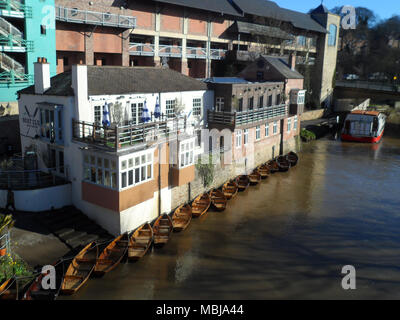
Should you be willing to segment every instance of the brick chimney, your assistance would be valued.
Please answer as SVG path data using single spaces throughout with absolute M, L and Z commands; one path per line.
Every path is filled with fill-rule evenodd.
M 34 65 L 34 75 L 35 93 L 38 94 L 43 94 L 46 90 L 50 88 L 51 84 L 50 83 L 50 64 L 48 63 L 46 58 L 42 57 L 38 57 L 37 61 Z
M 294 71 L 296 67 L 296 52 L 292 52 L 292 54 L 291 52 L 289 56 L 289 60 L 288 62 L 291 69 L 292 70 Z

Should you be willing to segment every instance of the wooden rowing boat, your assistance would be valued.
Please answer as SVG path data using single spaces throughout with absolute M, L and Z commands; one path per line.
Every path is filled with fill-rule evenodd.
M 98 247 L 94 241 L 82 249 L 75 257 L 72 261 L 67 270 L 62 283 L 61 290 L 62 294 L 68 294 L 70 295 L 76 292 L 86 283 L 94 269 L 98 255 Z
M 258 184 L 261 180 L 261 176 L 260 174 L 257 170 L 253 170 L 253 172 L 252 173 L 248 175 L 250 182 L 250 184 L 254 185 Z
M 229 200 L 236 196 L 236 195 L 238 191 L 238 187 L 236 183 L 232 180 L 230 181 L 225 183 L 222 188 L 222 191 L 227 199 Z
M 17 283 L 15 278 L 11 278 L 7 280 L 0 286 L 0 300 L 17 300 L 17 289 L 16 287 Z
M 165 214 L 163 214 L 156 220 L 153 226 L 154 238 L 154 245 L 163 245 L 167 243 L 170 237 L 173 230 L 173 225 L 172 220 L 169 215 Z
M 257 168 L 257 169 L 260 174 L 262 179 L 266 179 L 269 175 L 270 173 L 270 169 L 268 165 L 264 164 L 263 164 L 261 165 Z
M 227 199 L 222 191 L 218 189 L 213 189 L 209 193 L 211 201 L 213 205 L 216 210 L 221 211 L 225 210 L 227 203 Z
M 130 238 L 130 243 L 128 249 L 128 260 L 138 260 L 146 254 L 150 247 L 153 240 L 153 229 L 149 223 L 146 223 L 141 226 L 134 232 Z
M 279 167 L 279 171 L 284 172 L 288 171 L 290 168 L 290 163 L 285 156 L 279 156 L 276 160 L 277 163 Z
M 192 214 L 192 210 L 191 206 L 187 204 L 183 204 L 176 209 L 172 217 L 173 227 L 173 231 L 175 232 L 179 232 L 185 230 L 190 223 L 191 222 Z
M 279 171 L 279 166 L 277 162 L 275 161 L 277 160 L 269 160 L 267 163 L 267 165 L 271 173 L 274 173 Z
M 211 204 L 211 200 L 208 194 L 209 193 L 204 193 L 196 197 L 196 198 L 192 203 L 192 213 L 193 217 L 199 217 L 206 213 L 209 208 Z
M 129 242 L 129 238 L 128 233 L 124 233 L 116 238 L 109 244 L 107 246 L 102 252 L 98 258 L 93 272 L 97 276 L 102 276 L 107 273 L 111 271 L 117 267 L 125 255 L 128 249 Z
M 299 158 L 297 154 L 295 152 L 291 151 L 292 152 L 289 152 L 287 156 L 286 155 L 288 161 L 290 162 L 291 167 L 295 166 L 297 163 Z
M 245 191 L 249 185 L 250 183 L 249 177 L 246 175 L 241 175 L 236 178 L 236 181 L 238 188 L 239 191 Z

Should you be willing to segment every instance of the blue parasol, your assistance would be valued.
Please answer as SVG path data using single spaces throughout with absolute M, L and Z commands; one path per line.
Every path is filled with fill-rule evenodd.
M 150 116 L 149 111 L 147 107 L 147 103 L 145 99 L 144 105 L 142 111 L 141 120 L 144 124 L 145 123 L 151 120 Z
M 110 116 L 109 112 L 108 103 L 106 102 L 103 108 L 103 118 L 102 122 L 103 126 L 109 127 L 110 125 Z
M 159 102 L 159 98 L 157 96 L 156 102 L 154 114 L 155 118 L 159 118 L 161 114 L 161 110 Z

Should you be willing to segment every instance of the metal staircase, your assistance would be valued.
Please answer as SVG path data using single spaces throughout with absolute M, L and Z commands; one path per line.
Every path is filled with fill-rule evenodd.
M 21 18 L 25 17 L 30 18 L 32 17 L 32 8 L 28 6 L 27 6 L 20 0 L 0 0 L 0 15 L 12 17 Z
M 25 70 L 24 66 L 9 56 L 4 53 L 0 53 L 0 82 L 23 82 L 28 81 L 28 77 L 25 73 Z

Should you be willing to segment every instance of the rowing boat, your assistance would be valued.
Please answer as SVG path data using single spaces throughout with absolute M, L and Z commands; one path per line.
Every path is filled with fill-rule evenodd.
M 299 158 L 297 154 L 295 152 L 291 151 L 292 152 L 289 152 L 287 156 L 286 155 L 288 161 L 290 162 L 291 167 L 295 166 L 297 163 Z
M 146 223 L 141 226 L 134 232 L 130 238 L 130 243 L 128 249 L 128 260 L 138 260 L 146 254 L 150 247 L 153 240 L 153 229 L 149 223 Z
M 238 188 L 239 191 L 245 191 L 249 185 L 250 183 L 249 177 L 246 175 L 241 175 L 236 178 L 236 181 Z
M 199 217 L 206 213 L 209 208 L 211 204 L 211 200 L 208 194 L 209 193 L 204 193 L 196 197 L 196 198 L 192 203 L 192 213 L 193 217 Z
M 191 206 L 187 204 L 183 204 L 176 209 L 172 217 L 173 227 L 173 232 L 177 232 L 185 230 L 190 223 L 192 216 L 192 210 Z
M 0 286 L 0 300 L 17 300 L 17 291 L 16 284 L 17 286 L 16 280 L 15 278 L 11 278 L 7 280 Z
M 270 170 L 271 173 L 274 173 L 279 171 L 279 167 L 277 162 L 275 161 L 277 160 L 269 160 L 266 165 L 267 165 Z
M 94 274 L 97 276 L 101 276 L 111 271 L 117 267 L 126 253 L 128 248 L 129 242 L 129 237 L 127 233 L 124 233 L 113 240 L 103 251 L 98 258 L 94 270 Z
M 261 176 L 259 172 L 256 170 L 255 170 L 250 174 L 248 175 L 250 182 L 250 184 L 254 185 L 258 184 L 261 180 Z
M 236 195 L 238 191 L 238 187 L 236 183 L 232 180 L 225 183 L 222 188 L 222 191 L 227 199 L 229 200 L 236 196 Z
M 154 238 L 154 245 L 163 245 L 168 242 L 169 239 L 171 235 L 173 228 L 173 224 L 171 219 L 169 215 L 165 214 L 164 214 L 159 217 L 158 217 L 153 226 Z
M 257 169 L 260 174 L 262 179 L 266 179 L 269 176 L 270 172 L 269 166 L 265 164 L 261 164 L 263 165 L 260 165 Z
M 70 264 L 67 270 L 62 283 L 61 290 L 62 294 L 68 294 L 70 295 L 76 292 L 86 283 L 94 269 L 98 255 L 98 247 L 94 241 L 82 249 L 75 257 Z
M 217 211 L 221 211 L 225 210 L 227 203 L 227 199 L 222 191 L 218 189 L 212 189 L 209 194 L 211 201 L 215 209 L 219 210 Z
M 277 163 L 279 167 L 279 171 L 284 172 L 288 171 L 290 168 L 290 163 L 285 156 L 279 156 L 276 160 Z

